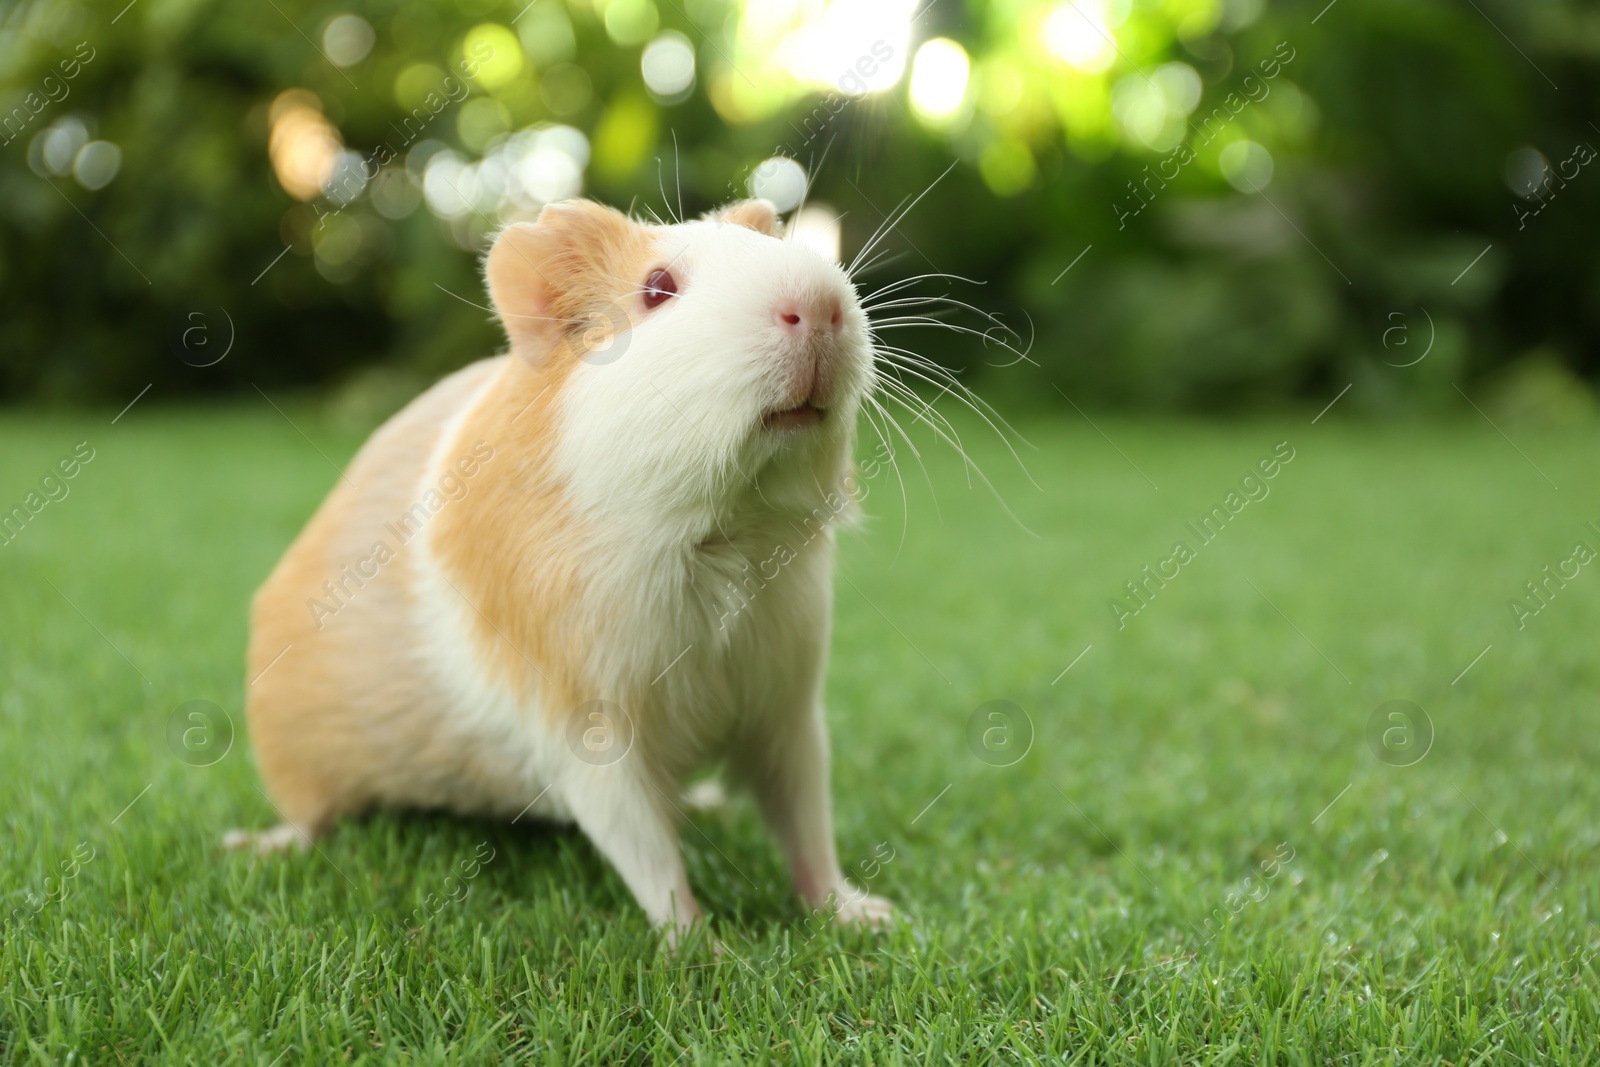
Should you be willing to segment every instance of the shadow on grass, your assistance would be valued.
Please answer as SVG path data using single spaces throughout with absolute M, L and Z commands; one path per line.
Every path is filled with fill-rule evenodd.
M 410 931 L 455 913 L 491 921 L 511 909 L 571 911 L 598 921 L 645 921 L 627 886 L 576 826 L 526 819 L 514 826 L 501 819 L 459 816 L 440 811 L 380 811 L 343 821 L 319 846 L 328 861 L 350 880 L 373 888 L 372 913 Z M 794 893 L 787 873 L 764 827 L 752 813 L 732 807 L 719 813 L 699 814 L 680 824 L 680 838 L 691 885 L 705 912 L 725 930 L 758 940 L 808 915 Z

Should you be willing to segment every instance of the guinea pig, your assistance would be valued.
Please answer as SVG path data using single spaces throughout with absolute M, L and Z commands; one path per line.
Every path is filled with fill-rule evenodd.
M 830 624 L 835 526 L 853 512 L 851 461 L 857 412 L 878 381 L 867 318 L 847 272 L 798 242 L 783 240 L 773 204 L 750 199 L 689 223 L 649 226 L 592 201 L 550 204 L 535 221 L 504 228 L 485 257 L 486 284 L 510 349 L 441 380 L 373 434 L 252 601 L 247 714 L 257 765 L 284 824 L 265 833 L 231 832 L 230 847 L 307 846 L 343 817 L 379 807 L 436 809 L 513 820 L 526 815 L 576 824 L 620 875 L 651 922 L 674 935 L 700 917 L 678 843 L 680 789 L 694 773 L 720 762 L 733 784 L 751 790 L 806 904 L 832 908 L 839 922 L 885 921 L 892 906 L 848 884 L 835 853 L 823 693 Z

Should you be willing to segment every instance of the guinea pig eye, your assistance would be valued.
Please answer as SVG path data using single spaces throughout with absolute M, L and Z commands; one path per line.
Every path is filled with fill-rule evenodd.
M 668 270 L 658 269 L 650 273 L 645 281 L 644 302 L 647 308 L 655 308 L 678 292 L 676 281 Z

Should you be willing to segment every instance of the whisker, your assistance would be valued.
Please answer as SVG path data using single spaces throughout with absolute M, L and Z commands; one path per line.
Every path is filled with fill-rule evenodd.
M 903 278 L 887 284 L 864 299 L 869 300 L 892 289 L 900 289 L 920 281 L 932 279 L 942 279 L 983 286 L 984 282 L 962 276 L 935 271 Z
M 880 339 L 875 339 L 876 349 L 886 355 L 889 365 L 911 367 L 931 375 L 936 379 L 932 384 L 948 386 L 959 399 L 982 405 L 985 412 L 999 420 L 999 414 L 958 378 L 959 370 L 954 371 L 918 353 L 886 343 Z M 1016 434 L 1015 428 L 1006 425 L 1007 429 Z
M 898 310 L 907 310 L 922 307 L 935 306 L 942 302 L 953 302 L 934 297 L 907 297 L 900 299 L 884 301 L 865 309 L 871 311 Z M 948 313 L 948 309 L 941 308 L 938 312 L 928 312 L 929 315 Z M 874 317 L 875 322 L 887 321 Z
M 943 413 L 921 397 L 910 386 L 896 378 L 887 378 L 882 380 L 887 390 L 886 394 L 919 421 L 925 422 L 937 432 L 942 429 L 950 438 L 954 438 L 955 451 L 962 456 L 963 464 L 971 464 L 971 457 L 957 432 Z M 939 513 L 939 494 L 933 490 L 931 479 L 928 483 L 928 491 L 933 497 L 934 515 Z M 966 488 L 973 488 L 973 478 L 963 469 L 966 479 Z M 914 452 L 918 462 L 922 461 L 922 454 Z M 930 416 L 940 419 L 937 425 Z M 920 406 L 914 410 L 913 402 Z M 926 475 L 926 466 L 922 473 Z
M 885 384 L 893 387 L 894 391 L 907 403 L 914 401 L 920 405 L 920 411 L 925 421 L 929 417 L 937 418 L 941 426 L 961 444 L 959 434 L 946 415 L 935 406 L 940 398 L 950 391 L 948 385 L 941 386 L 936 394 L 930 399 L 922 397 L 907 383 L 897 377 L 886 379 Z
M 1001 423 L 1005 428 L 1031 448 L 1035 447 L 1012 426 L 991 406 L 969 388 L 959 381 L 954 372 L 913 351 L 885 343 L 881 339 L 875 338 L 875 345 L 877 349 L 899 359 L 907 360 L 911 364 L 938 376 L 967 398 L 976 403 L 981 404 L 986 412 Z
M 590 321 L 585 319 L 530 315 L 503 311 L 477 303 L 459 295 L 439 284 L 435 283 L 436 288 L 458 300 L 468 305 L 504 319 L 514 318 L 565 323 L 569 325 L 579 325 Z
M 969 490 L 971 486 L 970 472 L 965 468 L 973 463 L 958 433 L 945 415 L 932 406 L 932 402 L 923 399 L 905 382 L 897 378 L 885 378 L 884 384 L 888 390 L 888 395 L 902 405 L 915 417 L 928 424 L 936 430 L 942 430 L 948 435 L 947 440 L 951 440 L 957 452 L 964 459 L 964 472 Z M 940 421 L 937 426 L 930 420 L 929 415 L 937 417 Z M 935 401 L 948 390 L 942 388 L 933 400 Z M 920 406 L 919 410 L 912 410 L 913 401 Z
M 871 320 L 870 328 L 875 330 L 889 326 L 898 326 L 910 324 L 931 324 L 940 326 L 951 324 L 949 317 L 953 313 L 951 309 L 937 309 L 917 315 L 905 315 L 883 318 L 875 318 Z
M 897 310 L 931 306 L 942 306 L 975 313 L 986 321 L 997 324 L 1002 324 L 998 317 L 971 304 L 946 295 L 931 295 L 898 296 L 893 299 L 885 299 L 869 305 L 864 305 L 864 309 L 870 311 Z
M 867 329 L 878 365 L 876 395 L 868 397 L 871 409 L 911 448 L 938 507 L 937 495 L 929 471 L 909 434 L 890 409 L 891 405 L 902 409 L 915 422 L 921 422 L 960 457 L 968 489 L 974 487 L 974 476 L 995 498 L 1010 520 L 1033 537 L 1039 536 L 1021 520 L 967 448 L 955 424 L 937 404 L 948 393 L 997 436 L 1034 488 L 1039 488 L 1011 439 L 1034 448 L 1007 420 L 956 376 L 956 372 L 910 350 L 885 342 L 889 330 L 934 328 L 979 340 L 986 351 L 992 344 L 1016 358 L 1000 362 L 984 359 L 991 366 L 1012 366 L 1021 361 L 1033 362 L 1029 356 L 1036 337 L 1030 317 L 1028 338 L 994 314 L 949 294 L 925 295 L 915 291 L 922 282 L 984 284 L 984 282 L 936 270 L 891 280 L 861 297 L 861 306 L 869 318 Z M 954 163 L 916 196 L 900 201 L 845 268 L 852 280 L 904 255 L 883 248 L 888 237 L 953 168 Z M 972 325 L 950 319 L 971 313 L 981 321 Z M 869 412 L 869 419 L 881 442 L 886 437 Z
M 681 170 L 681 155 L 674 127 L 672 131 L 675 159 L 675 178 L 677 198 L 678 218 L 679 222 L 683 222 L 684 214 L 682 199 Z
M 988 365 L 1003 369 L 1016 365 L 1016 363 L 1025 361 L 1036 366 L 1041 366 L 1029 356 L 1036 339 L 1036 329 L 1030 316 L 1025 309 L 1020 309 L 1022 314 L 1029 326 L 1029 336 L 1026 346 L 1020 350 L 1006 346 L 1017 355 L 1017 359 L 1004 363 L 989 363 Z M 1005 327 L 1006 331 L 1010 333 L 1020 341 L 1020 335 L 1013 329 Z
M 1019 350 L 1004 340 L 994 336 L 997 330 L 1003 331 L 1004 327 L 991 327 L 987 330 L 980 331 L 960 324 L 927 317 L 915 316 L 874 322 L 869 329 L 875 334 L 881 330 L 920 328 L 937 328 L 960 334 L 974 336 L 982 339 L 986 345 L 993 344 L 1015 355 L 1019 358 L 1005 365 L 1010 366 L 1021 360 L 1032 362 L 1025 351 Z
M 914 295 L 898 297 L 892 300 L 884 300 L 863 306 L 869 313 L 887 310 L 908 310 L 920 307 L 936 306 L 972 312 L 995 328 L 1020 338 L 1020 334 L 1006 324 L 996 315 L 964 301 L 943 294 L 935 296 Z
M 934 424 L 929 421 L 929 425 L 940 438 L 944 440 L 961 455 L 964 461 L 977 475 L 1005 512 L 1019 528 L 1035 538 L 1040 536 L 1030 529 L 1012 510 L 979 465 L 966 454 L 957 441 L 953 440 Z M 903 400 L 891 393 L 885 393 L 887 397 L 909 408 Z
M 876 348 L 888 354 L 887 364 L 936 387 L 949 383 L 952 397 L 969 409 L 989 426 L 1005 445 L 1035 489 L 1041 488 L 1032 477 L 1001 426 L 1026 444 L 1030 444 L 996 410 L 946 370 L 930 363 L 916 354 L 891 346 L 879 344 Z
M 871 259 L 856 269 L 855 276 L 860 276 L 870 273 L 881 265 L 885 265 L 905 258 L 910 254 L 904 251 L 892 251 L 887 249 L 875 253 Z
M 904 394 L 909 394 L 911 398 L 926 406 L 904 382 L 899 382 L 900 391 L 889 391 L 884 394 L 886 398 L 898 404 L 916 419 L 927 424 L 937 437 L 951 446 L 963 460 L 963 473 L 966 478 L 968 489 L 972 488 L 971 472 L 979 468 L 958 437 L 949 432 L 941 425 L 926 417 L 924 410 L 918 410 Z M 983 473 L 979 470 L 980 478 Z
M 893 211 L 883 219 L 857 254 L 845 268 L 846 274 L 853 278 L 858 265 L 869 253 L 888 227 L 892 225 L 892 219 L 901 206 L 905 204 L 907 198 L 903 198 Z
M 908 204 L 903 209 L 899 209 L 886 220 L 884 225 L 853 259 L 850 267 L 846 269 L 846 274 L 853 274 L 856 265 L 870 253 L 909 213 L 924 198 L 960 163 L 957 159 Z
M 799 202 L 796 207 L 792 218 L 796 218 L 804 209 L 816 177 L 824 166 L 829 152 L 838 135 L 836 131 L 829 139 L 823 150 L 821 157 L 813 166 L 808 167 L 807 179 Z
M 929 474 L 914 443 L 904 429 L 883 404 L 876 399 L 872 398 L 874 406 L 894 431 L 899 433 L 916 458 L 930 489 L 930 496 L 934 501 L 936 513 L 938 515 L 937 496 Z M 901 491 L 903 512 L 902 532 L 892 564 L 897 561 L 909 530 L 909 502 L 901 469 L 892 446 L 890 452 L 890 460 L 894 467 Z
M 887 413 L 877 399 L 869 393 L 864 396 L 868 406 L 862 409 L 864 416 L 872 427 L 879 440 L 885 454 L 894 469 L 902 501 L 902 533 L 899 543 L 903 544 L 908 531 L 909 517 L 909 502 L 903 476 L 898 463 L 893 445 L 871 416 L 874 410 L 887 418 Z
M 658 189 L 660 193 L 663 205 L 663 210 L 667 212 L 668 216 L 672 217 L 671 203 L 665 191 L 664 184 L 664 162 L 661 156 L 655 156 L 658 167 Z M 674 218 L 674 223 L 680 222 L 682 219 Z

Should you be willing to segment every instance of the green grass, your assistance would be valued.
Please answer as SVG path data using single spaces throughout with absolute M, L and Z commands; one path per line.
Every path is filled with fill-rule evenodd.
M 391 814 L 344 826 L 314 854 L 265 861 L 220 852 L 223 830 L 275 822 L 252 769 L 241 709 L 246 600 L 335 477 L 309 441 L 264 404 L 220 412 L 165 411 L 147 401 L 124 418 L 0 415 L 0 506 L 7 509 L 81 439 L 96 459 L 0 553 L 0 806 L 6 826 L 0 857 L 0 1063 L 314 1063 L 331 1061 L 689 1063 L 715 1061 L 1438 1064 L 1594 1063 L 1600 1040 L 1598 893 L 1600 566 L 1588 566 L 1520 631 L 1507 601 L 1600 523 L 1600 432 L 1512 430 L 1519 452 L 1484 422 L 1388 428 L 1295 417 L 1225 425 L 1062 419 L 1023 422 L 1033 486 L 990 434 L 963 422 L 963 435 L 1026 531 L 940 447 L 924 447 L 933 495 L 904 449 L 909 518 L 892 473 L 871 480 L 868 525 L 845 536 L 830 686 L 840 849 L 852 867 L 884 856 L 870 885 L 899 903 L 905 922 L 885 934 L 808 931 L 769 839 L 743 801 L 683 832 L 692 880 L 728 951 L 664 954 L 622 885 L 575 832 Z M 1283 439 L 1297 454 L 1255 501 L 1119 631 L 1106 602 Z M 217 702 L 241 729 L 229 753 L 206 768 L 179 761 L 165 737 L 173 709 L 194 698 Z M 1411 767 L 1380 762 L 1366 740 L 1370 715 L 1391 698 L 1416 702 L 1433 722 L 1433 747 Z M 994 699 L 1019 704 L 1036 735 L 1020 763 L 991 766 L 967 742 L 973 710 Z M 495 851 L 462 901 L 415 913 L 484 842 Z M 342 461 L 358 442 L 291 411 L 325 454 Z M 84 858 L 62 894 L 45 894 L 76 848 Z

